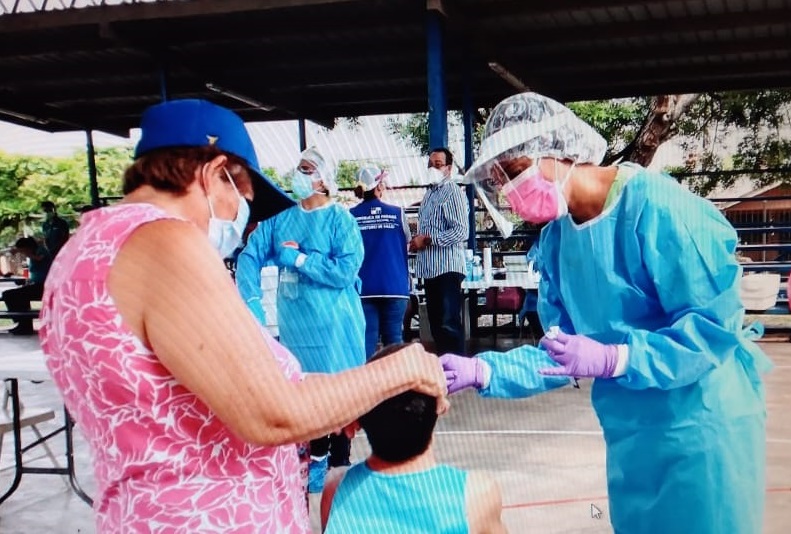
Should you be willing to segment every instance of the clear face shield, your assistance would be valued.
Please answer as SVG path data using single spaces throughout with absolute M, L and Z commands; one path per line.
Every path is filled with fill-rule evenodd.
M 486 210 L 500 233 L 506 240 L 513 233 L 514 223 L 511 219 L 518 221 L 518 217 L 511 213 L 501 188 L 510 182 L 508 176 L 496 160 L 492 160 L 483 166 L 477 174 L 474 186 L 477 195 Z

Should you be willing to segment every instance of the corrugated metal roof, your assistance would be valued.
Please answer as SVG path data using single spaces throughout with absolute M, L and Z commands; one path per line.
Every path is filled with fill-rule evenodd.
M 555 0 L 551 2 L 520 0 L 389 0 L 230 0 L 132 1 L 32 2 L 45 12 L 8 15 L 9 0 L 0 2 L 0 48 L 0 109 L 15 113 L 4 118 L 50 130 L 89 128 L 121 132 L 136 124 L 142 109 L 162 99 L 161 80 L 165 77 L 170 97 L 206 97 L 233 108 L 249 120 L 279 120 L 303 117 L 327 124 L 339 116 L 426 111 L 426 8 L 441 10 L 444 21 L 447 92 L 451 108 L 461 108 L 465 79 L 471 79 L 475 105 L 487 108 L 517 89 L 491 68 L 493 62 L 531 88 L 562 100 L 574 100 L 702 91 L 791 86 L 791 0 Z M 214 84 L 262 104 L 267 110 L 212 93 L 205 84 Z M 65 10 L 71 5 L 116 4 Z

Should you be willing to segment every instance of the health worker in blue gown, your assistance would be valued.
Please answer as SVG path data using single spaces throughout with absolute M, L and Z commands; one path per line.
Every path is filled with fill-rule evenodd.
M 765 395 L 761 375 L 772 366 L 767 357 L 742 329 L 744 311 L 738 292 L 742 273 L 734 255 L 737 239 L 734 229 L 710 202 L 691 193 L 669 177 L 630 163 L 600 167 L 607 146 L 603 138 L 564 106 L 534 92 L 509 96 L 496 107 L 487 121 L 480 155 L 466 176 L 503 228 L 503 215 L 495 207 L 507 202 L 515 213 L 530 223 L 547 223 L 540 234 L 541 266 L 538 310 L 544 331 L 556 326 L 560 332 L 543 337 L 539 347 L 522 347 L 506 353 L 485 353 L 474 359 L 448 355 L 442 358 L 451 391 L 473 386 L 489 397 L 520 398 L 553 388 L 553 377 L 593 377 L 592 403 L 604 432 L 611 525 L 618 534 L 680 533 L 711 534 L 754 534 L 762 532 L 765 488 Z
M 331 200 L 338 190 L 333 165 L 313 146 L 301 154 L 299 163 L 292 177 L 292 192 L 299 200 L 298 204 L 261 223 L 249 236 L 247 244 L 238 257 L 236 279 L 239 291 L 253 313 L 262 324 L 266 323 L 261 301 L 261 267 L 275 263 L 279 268 L 277 309 L 280 340 L 299 360 L 305 373 L 335 373 L 362 365 L 365 361 L 365 321 L 359 292 L 360 282 L 358 274 L 364 255 L 363 242 L 357 222 L 347 209 Z M 327 467 L 349 465 L 349 439 L 342 433 L 310 442 L 309 491 L 321 492 Z

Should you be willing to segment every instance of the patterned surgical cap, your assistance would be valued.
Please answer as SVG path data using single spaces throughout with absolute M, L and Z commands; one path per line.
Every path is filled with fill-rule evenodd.
M 586 163 L 600 164 L 608 146 L 603 137 L 590 126 L 579 118 L 567 107 L 545 96 L 530 91 L 508 97 L 499 103 L 492 112 L 486 123 L 479 156 L 465 177 L 465 182 L 473 182 L 484 178 L 481 172 L 485 164 L 501 156 L 510 158 L 518 156 L 545 157 L 571 160 L 579 164 Z

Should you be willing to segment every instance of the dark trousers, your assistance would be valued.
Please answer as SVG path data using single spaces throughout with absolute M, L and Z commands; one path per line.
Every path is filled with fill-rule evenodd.
M 350 460 L 351 440 L 346 437 L 345 433 L 341 432 L 340 434 L 334 434 L 314 440 L 310 441 L 310 455 L 316 457 L 323 457 L 329 453 L 329 467 L 337 467 L 350 465 Z
M 366 358 L 370 359 L 375 352 L 381 335 L 382 347 L 403 342 L 403 330 L 404 318 L 409 298 L 382 297 L 380 298 L 362 298 L 362 305 L 366 323 L 365 341 L 366 347 Z
M 449 272 L 436 277 L 424 279 L 425 297 L 430 329 L 433 338 L 435 342 L 437 354 L 449 353 L 464 354 L 464 332 L 461 314 L 462 305 L 461 284 L 464 278 L 463 273 Z
M 39 283 L 32 283 L 20 287 L 6 290 L 2 294 L 2 298 L 9 312 L 23 312 L 31 310 L 31 301 L 36 301 L 41 300 L 43 295 L 44 285 Z M 18 322 L 19 327 L 32 329 L 33 320 L 29 319 L 19 319 Z

